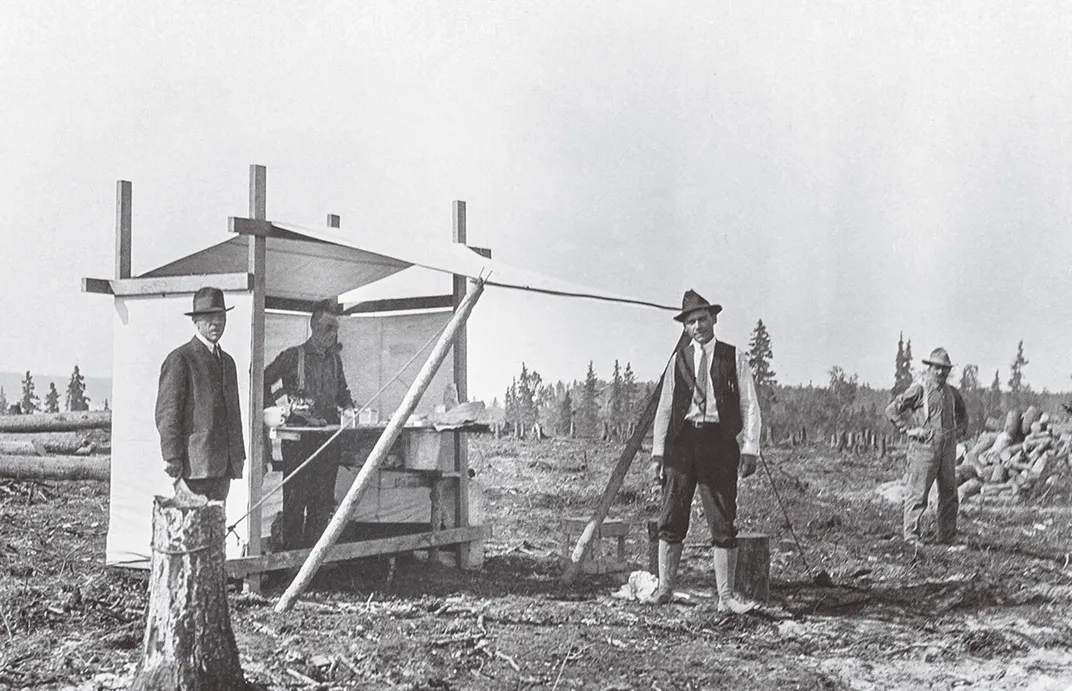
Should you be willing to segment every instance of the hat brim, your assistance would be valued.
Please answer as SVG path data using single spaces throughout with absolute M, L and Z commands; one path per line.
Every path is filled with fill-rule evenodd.
M 951 369 L 954 365 L 950 362 L 945 362 L 933 361 L 928 359 L 924 359 L 920 361 L 924 364 L 942 367 Z
M 722 306 L 717 304 L 712 304 L 712 305 L 696 307 L 684 310 L 674 317 L 675 321 L 683 322 L 689 314 L 696 312 L 707 311 L 713 316 L 715 316 L 722 311 Z
M 226 313 L 234 309 L 234 306 L 226 308 L 219 307 L 193 311 L 183 313 L 187 316 L 194 316 L 206 314 Z

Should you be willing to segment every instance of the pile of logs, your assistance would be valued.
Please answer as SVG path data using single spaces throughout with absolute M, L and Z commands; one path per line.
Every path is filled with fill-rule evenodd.
M 63 413 L 0 416 L 0 478 L 31 480 L 107 480 L 109 475 L 111 411 L 87 411 Z
M 1054 426 L 1048 415 L 1031 406 L 1021 414 L 1018 410 L 1009 411 L 1002 430 L 998 432 L 983 432 L 958 462 L 956 470 L 959 497 L 962 501 L 978 495 L 1010 499 L 1023 499 L 1052 479 L 1056 474 L 1072 472 L 1072 431 Z

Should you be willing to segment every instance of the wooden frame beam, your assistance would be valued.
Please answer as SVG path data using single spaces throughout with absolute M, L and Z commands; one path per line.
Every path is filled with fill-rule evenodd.
M 468 440 L 465 432 L 455 431 L 453 435 L 454 470 L 460 475 L 454 511 L 455 525 L 465 527 L 469 526 L 469 511 Z M 468 398 L 467 356 L 468 346 L 466 325 L 464 323 L 455 336 L 452 348 L 453 362 L 453 376 L 459 402 L 466 402 Z M 466 202 L 455 199 L 452 210 L 452 239 L 454 243 L 467 245 L 467 223 Z M 466 298 L 467 288 L 467 278 L 456 274 L 452 277 L 454 310 L 457 310 Z M 463 568 L 468 566 L 472 560 L 470 556 L 470 545 L 466 543 L 457 545 L 456 556 L 458 566 Z
M 406 298 L 394 298 L 366 301 L 354 304 L 342 313 L 346 315 L 364 313 L 419 310 L 451 309 L 455 306 L 454 295 L 435 295 Z
M 255 234 L 251 236 L 248 246 L 248 273 L 252 276 L 251 289 L 252 293 L 250 343 L 250 369 L 249 412 L 247 474 L 248 500 L 251 504 L 259 499 L 263 490 L 264 462 L 264 431 L 262 418 L 263 400 L 266 282 L 267 243 L 265 234 Z M 270 228 L 266 220 L 266 168 L 262 165 L 251 165 L 249 169 L 249 215 L 253 222 L 259 222 Z M 247 554 L 254 556 L 261 555 L 262 514 L 259 508 L 247 516 Z M 245 587 L 253 593 L 260 592 L 261 582 L 259 576 L 246 579 Z
M 117 297 L 182 294 L 194 294 L 199 288 L 209 285 L 228 291 L 245 291 L 253 288 L 253 276 L 248 273 L 227 273 L 225 274 L 206 274 L 117 279 L 112 280 L 92 278 L 82 278 L 82 291 L 89 293 L 111 294 Z
M 434 532 L 424 532 L 388 538 L 381 538 L 348 543 L 338 543 L 331 547 L 322 562 L 336 562 L 386 554 L 402 553 L 418 550 L 429 550 L 451 545 L 490 538 L 491 530 L 487 525 L 460 528 L 446 529 Z M 227 560 L 224 566 L 229 577 L 242 578 L 269 571 L 294 567 L 305 562 L 312 550 L 304 549 Z
M 116 219 L 116 250 L 115 279 L 126 279 L 131 277 L 132 227 L 132 186 L 130 181 L 119 180 L 117 184 Z

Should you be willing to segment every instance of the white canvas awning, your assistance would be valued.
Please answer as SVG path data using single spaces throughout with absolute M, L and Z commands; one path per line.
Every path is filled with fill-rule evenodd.
M 271 297 L 311 301 L 334 298 L 413 266 L 486 280 L 486 285 L 562 296 L 579 297 L 672 310 L 678 309 L 644 297 L 625 295 L 564 280 L 506 264 L 483 256 L 465 245 L 454 243 L 403 242 L 376 237 L 357 238 L 328 230 L 315 230 L 293 224 L 274 222 L 266 243 L 266 292 Z M 140 277 L 215 274 L 244 272 L 248 264 L 248 235 L 240 235 L 148 272 Z

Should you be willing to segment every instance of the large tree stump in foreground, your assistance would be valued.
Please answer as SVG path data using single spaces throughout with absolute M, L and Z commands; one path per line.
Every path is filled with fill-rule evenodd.
M 151 571 L 148 612 L 140 664 L 130 687 L 131 691 L 245 691 L 246 686 L 231 625 L 226 595 L 225 558 L 225 515 L 223 502 L 214 501 L 200 506 L 193 506 L 157 496 L 154 503 Z

